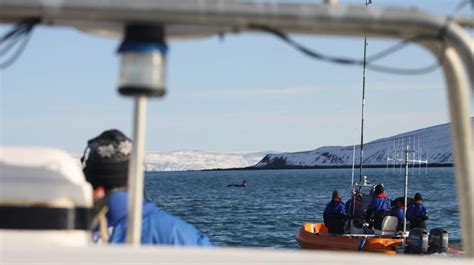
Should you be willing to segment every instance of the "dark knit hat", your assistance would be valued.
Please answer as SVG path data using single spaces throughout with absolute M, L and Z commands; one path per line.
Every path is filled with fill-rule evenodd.
M 374 194 L 377 195 L 383 193 L 384 193 L 384 188 L 383 184 L 379 184 L 375 186 Z
M 421 193 L 416 193 L 414 199 L 416 201 L 423 200 Z
M 337 190 L 333 191 L 332 196 L 332 198 L 333 200 L 337 198 L 341 199 L 341 197 L 338 191 Z
M 132 145 L 131 140 L 118 130 L 114 129 L 105 131 L 95 138 L 88 141 L 87 147 L 81 160 L 84 166 L 83 171 L 86 177 L 87 181 L 91 183 L 94 188 L 102 185 L 105 189 L 109 189 L 127 186 L 128 167 Z

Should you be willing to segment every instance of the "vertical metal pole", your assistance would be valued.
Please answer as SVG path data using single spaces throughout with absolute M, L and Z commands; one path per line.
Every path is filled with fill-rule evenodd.
M 453 142 L 453 151 L 454 157 L 457 194 L 460 212 L 460 218 L 461 228 L 463 235 L 463 241 L 465 257 L 474 257 L 474 158 L 474 147 L 470 117 L 470 111 L 473 86 L 469 81 L 469 73 L 464 70 L 473 70 L 468 67 L 463 68 L 463 59 L 457 51 L 451 47 L 447 47 L 444 52 L 443 67 L 446 77 L 448 88 L 449 109 L 451 124 L 451 138 Z M 470 65 L 472 66 L 472 60 Z
M 363 170 L 363 155 L 364 157 L 363 150 L 363 142 L 364 124 L 364 120 L 365 100 L 365 93 L 366 73 L 366 57 L 367 41 L 367 37 L 364 37 L 364 49 L 363 70 L 363 80 L 362 95 L 361 126 L 361 134 L 360 155 L 360 162 L 359 160 L 360 167 L 359 178 L 359 182 L 362 182 Z M 365 3 L 366 8 L 371 2 L 372 1 L 366 0 Z
M 352 191 L 354 188 L 354 176 L 355 160 L 355 154 L 356 138 L 356 133 L 354 133 L 354 141 L 352 159 L 353 157 L 352 162 L 352 171 L 351 186 Z
M 396 140 L 397 144 L 395 146 L 395 139 L 394 142 L 395 158 L 398 158 L 398 139 Z M 392 173 L 396 172 L 395 171 L 396 160 L 393 160 L 393 164 Z
M 416 161 L 415 162 L 416 158 L 416 149 L 415 151 L 416 143 L 415 144 L 416 140 L 414 137 L 412 143 L 413 148 L 412 159 L 410 160 L 414 160 L 412 162 L 412 168 L 411 173 L 414 174 L 414 169 Z
M 134 127 L 133 139 L 134 141 L 129 168 L 128 177 L 128 217 L 126 238 L 128 243 L 135 246 L 139 245 L 141 241 L 141 228 L 143 199 L 144 177 L 143 163 L 144 159 L 145 134 L 146 120 L 146 96 L 137 96 L 135 100 Z
M 427 149 L 426 161 L 428 161 L 429 155 L 429 149 Z M 427 170 L 429 162 L 426 163 L 425 172 L 425 176 L 427 174 Z
M 363 170 L 363 157 L 364 155 L 363 150 L 363 146 L 364 140 L 363 142 L 364 126 L 364 120 L 365 100 L 365 83 L 366 77 L 366 55 L 367 39 L 368 38 L 364 37 L 364 50 L 363 71 L 363 82 L 362 97 L 361 118 L 361 134 L 360 155 L 360 162 L 359 160 L 360 168 L 359 177 L 359 182 L 362 182 Z
M 400 157 L 400 166 L 399 171 L 400 175 L 402 173 L 402 169 L 403 163 L 402 159 L 404 144 L 404 138 L 401 139 L 401 143 L 400 152 L 401 152 Z
M 419 152 L 419 160 L 422 161 L 422 148 L 420 146 L 420 142 L 418 142 Z M 419 166 L 418 175 L 421 175 L 422 162 L 421 164 L 420 162 Z
M 407 206 L 408 186 L 408 176 L 409 166 L 408 162 L 409 158 L 409 150 L 410 146 L 408 145 L 407 145 L 405 153 L 405 175 L 404 194 L 404 204 L 403 223 L 403 232 L 404 236 L 406 232 L 407 231 L 406 226 L 407 223 L 406 218 Z

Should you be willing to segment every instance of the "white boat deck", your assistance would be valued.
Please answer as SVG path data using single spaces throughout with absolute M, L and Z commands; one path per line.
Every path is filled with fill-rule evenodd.
M 474 259 L 458 257 L 448 257 L 443 255 L 417 256 L 406 255 L 390 256 L 379 254 L 335 252 L 304 250 L 285 250 L 238 248 L 207 248 L 209 249 L 145 246 L 141 247 L 119 246 L 93 246 L 80 248 L 70 247 L 33 247 L 25 245 L 21 246 L 11 246 L 2 242 L 0 250 L 0 264 L 4 265 L 13 264 L 67 264 L 71 265 L 78 264 L 274 264 L 326 264 L 330 265 L 347 264 L 368 265 L 372 264 L 385 265 L 419 264 L 421 262 L 432 265 L 447 265 L 451 264 L 462 265 L 474 265 Z

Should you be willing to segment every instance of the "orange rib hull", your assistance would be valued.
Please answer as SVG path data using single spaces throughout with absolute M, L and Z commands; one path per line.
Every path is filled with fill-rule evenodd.
M 400 238 L 371 237 L 367 238 L 365 243 L 361 249 L 362 241 L 366 238 L 363 236 L 337 235 L 332 235 L 327 233 L 327 229 L 323 224 L 315 223 L 314 224 L 306 223 L 299 230 L 296 236 L 296 239 L 302 248 L 307 249 L 332 250 L 349 251 L 363 251 L 383 253 L 392 255 L 396 254 L 396 247 L 402 246 L 402 242 Z

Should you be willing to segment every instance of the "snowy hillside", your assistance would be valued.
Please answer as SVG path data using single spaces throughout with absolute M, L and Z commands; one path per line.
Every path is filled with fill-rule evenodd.
M 451 146 L 450 131 L 449 124 L 443 124 L 400 134 L 390 137 L 380 139 L 364 144 L 364 164 L 369 165 L 386 165 L 388 153 L 390 157 L 401 157 L 401 147 L 409 143 L 416 151 L 416 159 L 428 160 L 430 164 L 434 163 L 439 164 L 453 164 L 453 159 Z M 255 167 L 281 168 L 288 167 L 299 167 L 352 165 L 353 150 L 353 146 L 326 146 L 314 150 L 302 152 L 271 154 L 266 155 Z M 359 158 L 360 146 L 356 145 L 355 163 L 358 164 Z M 471 118 L 471 123 L 474 124 L 474 118 Z
M 147 153 L 145 156 L 145 171 L 176 171 L 191 170 L 214 169 L 219 168 L 223 169 L 228 168 L 238 168 L 251 166 L 256 164 L 264 157 L 267 152 L 240 154 L 231 154 L 196 151 L 176 151 L 174 152 L 167 152 Z

